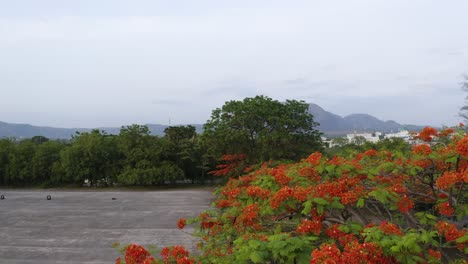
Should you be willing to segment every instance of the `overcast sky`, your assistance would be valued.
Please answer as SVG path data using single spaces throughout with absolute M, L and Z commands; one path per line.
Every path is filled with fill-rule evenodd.
M 203 123 L 210 117 L 211 111 L 229 100 L 239 100 L 261 94 L 280 100 L 297 99 L 318 104 L 326 110 L 343 116 L 353 113 L 367 113 L 384 120 L 393 120 L 405 124 L 454 125 L 461 120 L 456 116 L 466 94 L 461 89 L 460 83 L 468 72 L 468 1 L 394 0 L 343 1 L 325 0 L 284 1 L 260 0 L 211 1 L 197 0 L 184 1 L 86 0 L 69 1 L 57 0 L 0 0 L 0 121 L 59 127 L 90 127 L 153 123 L 168 124 Z

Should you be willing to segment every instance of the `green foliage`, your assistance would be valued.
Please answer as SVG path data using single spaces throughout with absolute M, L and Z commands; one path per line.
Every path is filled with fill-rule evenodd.
M 9 186 L 29 186 L 33 185 L 42 187 L 67 185 L 81 186 L 85 183 L 91 186 L 130 185 L 154 185 L 175 183 L 179 180 L 189 179 L 193 182 L 198 181 L 203 182 L 210 177 L 206 175 L 207 170 L 214 166 L 206 155 L 206 142 L 202 142 L 196 133 L 194 126 L 180 127 L 168 127 L 166 137 L 151 136 L 147 126 L 133 125 L 122 128 L 119 135 L 110 135 L 98 130 L 75 134 L 70 142 L 55 141 L 39 136 L 19 141 L 7 139 L 0 139 L 0 185 Z
M 288 100 L 284 103 L 277 101 L 265 96 L 257 96 L 252 98 L 246 98 L 242 101 L 228 101 L 220 108 L 213 110 L 211 117 L 205 125 L 204 137 L 212 146 L 211 150 L 217 158 L 224 154 L 246 154 L 248 163 L 254 164 L 269 160 L 288 159 L 296 160 L 315 150 L 321 149 L 320 133 L 313 128 L 319 124 L 313 121 L 313 116 L 308 113 L 308 105 L 302 101 Z
M 11 184 L 10 178 L 9 167 L 11 166 L 10 163 L 11 153 L 13 153 L 15 145 L 13 144 L 15 143 L 8 139 L 0 139 L 0 184 L 6 185 Z
M 40 141 L 45 142 L 37 146 L 32 161 L 32 183 L 46 185 L 50 185 L 54 184 L 54 180 L 56 176 L 54 169 L 54 165 L 59 167 L 60 158 L 60 154 L 61 150 L 65 147 L 64 144 L 60 143 L 56 141 Z
M 81 184 L 86 181 L 93 185 L 101 184 L 108 185 L 113 183 L 115 179 L 116 161 L 117 152 L 114 136 L 104 134 L 97 130 L 94 130 L 89 133 L 82 133 L 73 138 L 71 146 L 64 149 L 61 153 L 61 165 L 65 174 L 61 180 L 67 182 L 78 184 Z
M 267 163 L 237 178 L 232 178 L 216 192 L 217 199 L 212 205 L 217 207 L 187 222 L 198 225 L 193 235 L 201 238 L 200 246 L 201 255 L 195 259 L 203 263 L 440 263 L 463 263 L 466 259 L 468 235 L 463 221 L 468 215 L 467 204 L 468 194 L 466 172 L 468 164 L 468 134 L 461 128 L 448 133 L 427 129 L 419 134 L 426 139 L 428 131 L 439 136 L 437 140 L 411 147 L 410 151 L 397 147 L 393 150 L 365 150 L 345 157 L 326 157 L 317 152 L 297 163 L 279 164 L 271 168 Z

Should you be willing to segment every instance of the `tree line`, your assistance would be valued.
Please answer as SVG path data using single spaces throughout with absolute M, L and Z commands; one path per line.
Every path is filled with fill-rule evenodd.
M 160 137 L 151 135 L 147 126 L 136 125 L 121 128 L 119 135 L 111 135 L 99 130 L 94 130 L 90 132 L 78 133 L 69 141 L 50 140 L 44 137 L 39 136 L 19 141 L 12 139 L 0 139 L 0 184 L 6 186 L 48 186 L 81 185 L 85 183 L 94 186 L 98 185 L 105 186 L 116 184 L 133 185 L 151 185 L 169 183 L 173 183 L 179 180 L 187 180 L 191 182 L 203 182 L 207 180 L 206 167 L 200 166 L 206 162 L 202 153 L 200 140 L 193 126 L 175 126 L 166 128 L 166 136 Z
M 240 101 L 228 101 L 220 108 L 213 110 L 211 118 L 204 126 L 204 133 L 197 134 L 194 126 L 171 126 L 165 129 L 163 137 L 151 135 L 148 126 L 136 125 L 122 127 L 118 135 L 111 135 L 99 130 L 77 133 L 68 141 L 50 140 L 42 136 L 17 141 L 13 139 L 0 139 L 0 186 L 80 186 L 86 183 L 92 186 L 131 185 L 158 185 L 184 181 L 202 184 L 212 179 L 210 172 L 221 162 L 224 154 L 242 155 L 248 164 L 258 164 L 265 161 L 282 159 L 291 160 L 298 160 L 322 148 L 320 133 L 313 128 L 318 125 L 308 111 L 308 105 L 302 101 L 288 100 L 283 103 L 262 95 Z

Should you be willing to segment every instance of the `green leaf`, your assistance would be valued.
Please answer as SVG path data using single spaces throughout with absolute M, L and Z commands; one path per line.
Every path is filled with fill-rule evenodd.
M 322 215 L 324 211 L 324 206 L 320 204 L 318 204 L 317 207 L 317 213 L 320 215 Z
M 251 253 L 250 253 L 249 257 L 252 262 L 257 263 L 261 263 L 263 262 L 263 258 L 261 254 L 259 252 L 255 251 Z
M 437 217 L 431 214 L 427 213 L 425 215 L 426 218 L 434 220 L 437 220 Z
M 363 198 L 359 198 L 357 202 L 357 207 L 359 208 L 363 208 L 365 203 L 365 200 Z
M 256 249 L 260 247 L 261 246 L 261 242 L 260 242 L 257 240 L 250 240 L 248 243 L 250 248 Z
M 343 209 L 346 207 L 343 204 L 336 200 L 335 200 L 331 203 L 330 207 L 332 208 L 339 209 Z
M 277 225 L 277 227 L 275 229 L 274 234 L 280 234 L 282 230 L 282 229 L 281 225 Z
M 333 170 L 334 170 L 336 166 L 332 164 L 333 165 L 329 165 L 325 167 L 325 170 L 329 173 L 333 172 Z
M 393 246 L 390 248 L 391 252 L 395 253 L 399 253 L 401 251 L 400 246 Z
M 468 242 L 468 234 L 465 234 L 465 235 L 457 239 L 456 238 L 456 243 L 463 243 Z
M 450 163 L 455 164 L 457 161 L 457 156 L 453 156 L 453 157 L 448 158 L 444 161 L 447 163 Z
M 351 232 L 355 233 L 357 234 L 361 232 L 363 228 L 361 224 L 355 223 L 350 223 L 349 225 Z
M 306 252 L 303 252 L 299 253 L 296 257 L 297 263 L 309 263 L 310 261 L 311 256 L 310 251 Z
M 319 197 L 315 197 L 314 199 L 313 197 L 313 200 L 316 204 L 321 205 L 328 205 L 329 203 L 328 201 L 324 199 Z
M 311 200 L 307 200 L 303 205 L 304 205 L 304 209 L 300 212 L 305 215 L 306 215 L 310 213 L 312 206 L 312 202 Z

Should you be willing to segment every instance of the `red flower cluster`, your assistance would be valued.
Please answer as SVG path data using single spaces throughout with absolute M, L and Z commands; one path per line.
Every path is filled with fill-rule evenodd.
M 266 199 L 270 194 L 271 193 L 270 190 L 261 188 L 261 187 L 250 185 L 252 186 L 247 187 L 247 191 L 246 189 L 247 195 L 248 195 L 252 197 L 260 197 L 258 198 Z
M 225 208 L 231 206 L 231 202 L 228 200 L 222 199 L 224 200 L 219 200 L 217 204 L 218 207 L 221 208 Z
M 304 219 L 298 226 L 296 230 L 298 233 L 305 234 L 314 233 L 315 235 L 319 235 L 321 232 L 322 227 L 322 223 L 321 221 L 315 220 Z
M 427 159 L 421 159 L 413 161 L 413 164 L 422 168 L 427 168 L 431 166 L 432 164 L 431 160 Z
M 284 168 L 280 167 L 273 169 L 272 174 L 274 177 L 276 182 L 281 186 L 285 186 L 289 184 L 289 183 L 292 179 L 286 175 Z
M 384 257 L 381 247 L 373 243 L 359 243 L 355 241 L 350 243 L 345 246 L 343 252 L 334 244 L 322 244 L 319 249 L 314 249 L 311 254 L 312 258 L 310 262 L 312 264 L 323 264 L 321 263 L 330 264 L 360 264 L 367 263 L 365 264 L 390 263 L 397 263 L 394 259 L 390 257 Z
M 164 263 L 174 263 L 173 261 L 178 264 L 191 264 L 195 263 L 195 260 L 191 257 L 189 257 L 189 253 L 183 246 L 175 245 L 177 246 L 163 248 L 160 254 Z
M 431 147 L 425 144 L 421 144 L 419 145 L 414 145 L 412 153 L 415 154 L 424 155 L 428 155 L 432 153 Z
M 134 244 L 130 244 L 132 245 L 127 246 L 125 250 L 125 256 L 124 256 L 126 264 L 147 264 L 154 263 L 155 261 L 154 257 L 152 257 L 150 253 L 145 249 L 142 246 Z M 121 263 L 121 259 L 120 257 L 116 259 L 116 264 L 120 264 Z
M 245 154 L 233 154 L 231 155 L 225 155 L 221 158 L 225 163 L 226 164 L 221 164 L 216 166 L 217 169 L 209 172 L 209 174 L 211 174 L 215 176 L 226 176 L 231 172 L 232 172 L 236 169 L 240 168 L 241 163 L 245 160 L 246 156 Z
M 444 203 L 437 204 L 435 207 L 438 212 L 442 215 L 447 216 L 451 216 L 453 215 L 455 210 L 454 209 L 450 204 L 449 202 L 442 202 Z
M 213 227 L 213 226 L 218 223 L 214 221 L 213 220 L 209 215 L 208 213 L 204 212 L 200 214 L 201 222 L 200 220 L 200 225 L 205 229 L 209 229 Z
M 446 128 L 448 129 L 441 130 L 438 134 L 439 137 L 446 137 L 452 134 L 453 132 L 454 134 L 454 130 L 451 128 Z
M 347 162 L 346 161 L 343 157 L 334 156 L 331 160 L 327 161 L 327 164 L 334 165 L 338 166 L 343 164 Z
M 368 149 L 370 150 L 366 150 L 363 154 L 365 156 L 370 156 L 368 157 L 372 156 L 376 156 L 378 154 L 377 150 L 373 149 Z
M 177 227 L 180 229 L 183 229 L 186 225 L 186 219 L 182 218 L 180 218 L 177 223 Z
M 331 201 L 333 197 L 340 197 L 341 203 L 346 204 L 352 204 L 356 202 L 358 198 L 363 196 L 366 192 L 363 187 L 361 183 L 362 179 L 358 177 L 349 178 L 344 175 L 342 178 L 331 181 L 324 182 L 319 184 L 315 186 L 314 190 L 312 190 L 312 195 L 316 197 L 320 197 Z
M 318 165 L 322 157 L 322 154 L 318 152 L 315 152 L 311 154 L 306 160 L 308 162 L 313 165 Z
M 246 226 L 253 226 L 257 220 L 258 219 L 258 215 L 259 209 L 258 204 L 247 205 L 243 210 L 243 214 L 240 217 L 243 225 Z
M 270 203 L 271 207 L 275 209 L 280 207 L 281 203 L 285 200 L 293 196 L 294 192 L 295 191 L 291 188 L 287 186 L 285 187 L 284 187 L 274 194 L 272 198 L 270 199 Z
M 467 230 L 458 230 L 454 224 L 451 224 L 443 221 L 439 221 L 435 226 L 436 230 L 438 231 L 439 235 L 444 236 L 448 242 L 453 241 L 465 235 L 466 231 Z
M 332 225 L 325 230 L 327 231 L 325 231 L 328 237 L 335 239 L 339 239 L 339 238 L 344 236 L 346 234 L 339 229 L 339 225 L 335 224 Z
M 314 168 L 310 167 L 304 167 L 299 170 L 299 173 L 301 176 L 309 178 L 312 182 L 315 182 L 320 180 L 320 176 Z
M 414 207 L 414 203 L 407 195 L 403 195 L 399 201 L 397 203 L 398 210 L 403 213 L 406 214 Z
M 430 256 L 435 259 L 438 260 L 440 260 L 442 256 L 441 254 L 442 253 L 436 250 L 430 249 L 428 251 L 429 256 Z
M 432 141 L 433 137 L 433 136 L 437 135 L 437 130 L 431 127 L 426 127 L 419 133 L 420 134 L 416 137 L 424 141 L 428 142 Z
M 464 138 L 459 141 L 458 142 L 456 145 L 455 150 L 463 156 L 466 157 L 468 157 L 468 136 L 467 134 Z
M 448 172 L 444 172 L 444 174 L 437 179 L 435 184 L 437 188 L 444 189 L 442 190 L 447 190 L 454 186 L 458 183 L 467 183 L 468 181 L 468 172 L 464 171 L 465 172 L 450 172 L 446 171 Z
M 393 234 L 393 235 L 402 236 L 403 234 L 403 233 L 398 226 L 392 223 L 387 223 L 386 221 L 382 221 L 379 227 L 383 232 L 383 233 L 388 235 Z
M 339 261 L 341 257 L 341 252 L 338 247 L 334 244 L 322 244 L 319 249 L 314 249 L 311 254 L 312 258 L 310 262 L 310 264 L 322 264 L 320 263 L 330 264 L 341 263 L 337 261 Z

